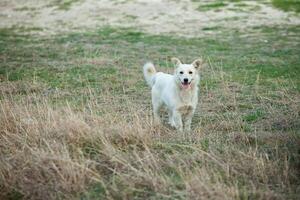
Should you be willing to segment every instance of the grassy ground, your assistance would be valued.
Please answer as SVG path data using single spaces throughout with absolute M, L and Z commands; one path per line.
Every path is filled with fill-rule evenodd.
M 272 4 L 276 7 L 285 11 L 291 11 L 300 12 L 300 1 L 298 0 L 272 0 Z
M 78 33 L 45 37 L 25 34 L 27 30 L 16 28 L 0 30 L 0 98 L 0 151 L 1 155 L 0 176 L 0 193 L 2 198 L 11 199 L 33 198 L 38 199 L 47 197 L 51 199 L 67 198 L 76 199 L 209 199 L 299 199 L 299 165 L 300 124 L 299 115 L 300 67 L 299 26 L 277 27 L 256 27 L 245 35 L 236 30 L 231 30 L 215 36 L 188 39 L 175 37 L 149 35 L 128 29 L 115 29 L 108 27 L 92 32 Z M 150 100 L 150 90 L 143 79 L 141 67 L 146 60 L 151 60 L 157 65 L 159 70 L 172 73 L 173 67 L 168 59 L 175 56 L 188 63 L 201 56 L 206 60 L 206 67 L 201 73 L 201 92 L 198 109 L 193 119 L 192 133 L 179 133 L 167 126 L 153 127 Z

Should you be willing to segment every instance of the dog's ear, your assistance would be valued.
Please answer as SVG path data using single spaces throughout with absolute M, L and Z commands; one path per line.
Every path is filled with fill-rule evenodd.
M 196 60 L 192 62 L 192 65 L 198 70 L 203 67 L 203 63 L 204 63 L 203 59 L 199 58 L 200 59 L 196 59 Z
M 176 65 L 177 66 L 181 64 L 182 64 L 180 60 L 178 58 L 174 57 L 172 58 L 171 59 L 172 63 Z

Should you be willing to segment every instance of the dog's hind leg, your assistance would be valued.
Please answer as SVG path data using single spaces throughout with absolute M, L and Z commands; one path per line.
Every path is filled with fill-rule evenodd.
M 159 111 L 160 111 L 161 105 L 160 103 L 154 103 L 153 105 L 153 109 L 154 121 L 155 125 L 159 125 L 161 123 Z
M 157 98 L 154 96 L 152 96 L 153 113 L 154 119 L 154 123 L 155 125 L 159 125 L 161 122 L 160 118 L 160 114 L 159 114 L 161 106 L 162 106 L 162 102 Z

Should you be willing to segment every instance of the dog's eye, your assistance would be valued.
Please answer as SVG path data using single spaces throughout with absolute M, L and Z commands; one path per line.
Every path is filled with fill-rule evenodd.
M 189 74 L 193 74 L 193 72 L 191 71 L 189 71 Z
M 182 74 L 185 72 L 181 71 L 178 73 Z

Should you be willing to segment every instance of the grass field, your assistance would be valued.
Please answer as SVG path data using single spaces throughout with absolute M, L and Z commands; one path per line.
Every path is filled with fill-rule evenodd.
M 127 28 L 113 28 L 109 26 L 90 31 L 49 36 L 29 34 L 30 29 L 18 27 L 0 29 L 0 166 L 0 199 L 109 199 L 299 199 L 300 189 L 300 117 L 300 27 L 295 25 L 277 26 L 256 26 L 246 33 L 239 30 L 225 30 L 220 34 L 198 38 L 186 38 L 174 36 L 151 35 Z M 200 95 L 198 107 L 192 123 L 192 133 L 180 133 L 165 125 L 158 127 L 153 127 L 150 91 L 143 78 L 142 67 L 145 61 L 152 60 L 160 71 L 173 73 L 173 66 L 169 60 L 173 55 L 188 63 L 199 57 L 205 60 L 205 67 L 201 73 Z

